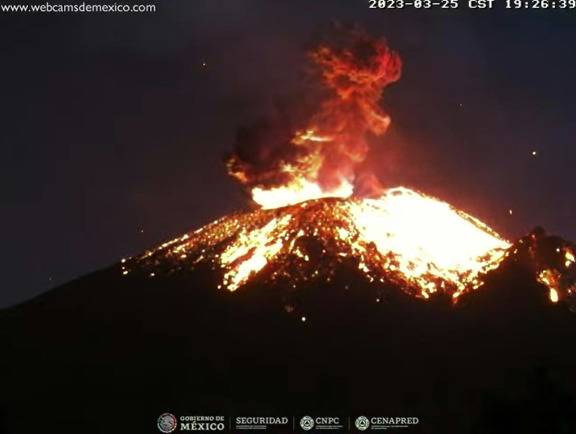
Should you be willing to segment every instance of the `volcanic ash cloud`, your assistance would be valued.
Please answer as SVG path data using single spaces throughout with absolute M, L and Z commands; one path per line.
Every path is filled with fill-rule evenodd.
M 399 79 L 401 74 L 401 60 L 397 53 L 390 49 L 384 40 L 372 38 L 362 31 L 354 29 L 339 32 L 309 51 L 308 57 L 314 66 L 325 96 L 313 113 L 305 120 L 296 121 L 294 116 L 283 114 L 240 130 L 238 134 L 234 152 L 227 160 L 228 172 L 250 191 L 254 201 L 265 208 L 273 208 L 322 197 L 347 197 L 353 194 L 357 167 L 366 159 L 369 149 L 368 138 L 370 134 L 378 136 L 383 135 L 390 124 L 390 117 L 378 106 L 385 87 Z

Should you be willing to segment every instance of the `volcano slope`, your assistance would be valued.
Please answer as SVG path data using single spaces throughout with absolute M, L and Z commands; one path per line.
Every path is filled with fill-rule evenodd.
M 405 431 L 432 433 L 576 433 L 574 405 L 576 394 L 576 316 L 569 309 L 569 297 L 552 304 L 548 288 L 535 279 L 532 235 L 511 246 L 499 266 L 488 273 L 479 288 L 462 294 L 455 305 L 452 296 L 439 290 L 427 299 L 418 297 L 397 278 L 370 279 L 355 260 L 337 261 L 314 236 L 306 241 L 307 262 L 331 271 L 328 276 L 283 262 L 283 273 L 310 277 L 296 280 L 278 278 L 278 267 L 270 263 L 232 292 L 222 286 L 224 270 L 215 270 L 212 261 L 197 261 L 191 251 L 178 253 L 195 262 L 195 266 L 174 266 L 174 262 L 150 252 L 74 281 L 0 314 L 2 353 L 0 364 L 0 432 L 12 434 L 42 431 L 67 433 L 156 432 L 156 418 L 166 410 L 177 415 L 347 415 L 416 416 L 421 423 Z M 554 253 L 565 245 L 561 239 L 540 235 L 541 244 Z

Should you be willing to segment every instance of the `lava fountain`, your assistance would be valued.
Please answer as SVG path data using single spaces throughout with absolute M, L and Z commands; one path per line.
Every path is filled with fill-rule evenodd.
M 455 299 L 466 290 L 477 288 L 481 283 L 481 275 L 498 266 L 511 245 L 477 220 L 441 201 L 406 188 L 394 188 L 385 191 L 380 198 L 327 198 L 309 201 L 276 209 L 254 211 L 225 217 L 194 232 L 174 240 L 146 253 L 140 260 L 152 264 L 173 263 L 167 268 L 196 266 L 207 261 L 222 271 L 221 288 L 235 291 L 268 268 L 270 281 L 285 282 L 295 285 L 313 279 L 329 281 L 339 267 L 352 264 L 369 282 L 393 283 L 412 295 L 425 299 L 436 293 L 448 293 Z
M 382 40 L 373 39 L 357 29 L 340 34 L 337 44 L 322 43 L 309 53 L 327 95 L 313 115 L 289 135 L 278 138 L 268 131 L 253 130 L 237 139 L 235 152 L 226 160 L 229 173 L 247 189 L 259 209 L 224 217 L 200 229 L 168 242 L 131 261 L 123 261 L 122 272 L 126 275 L 137 266 L 149 271 L 151 277 L 162 271 L 169 273 L 177 269 L 193 269 L 206 263 L 221 272 L 219 288 L 233 292 L 257 279 L 287 284 L 294 288 L 305 282 L 320 280 L 329 282 L 342 267 L 352 268 L 373 284 L 392 284 L 414 297 L 427 299 L 436 294 L 447 294 L 455 303 L 463 293 L 481 287 L 485 274 L 498 267 L 507 256 L 518 254 L 519 247 L 510 243 L 482 222 L 438 199 L 405 187 L 385 188 L 372 181 L 369 190 L 360 197 L 355 169 L 367 158 L 369 137 L 384 135 L 391 119 L 379 106 L 384 88 L 401 78 L 401 62 L 399 56 Z M 564 265 L 552 266 L 533 260 L 535 277 L 550 289 L 550 299 L 555 302 L 576 287 L 566 282 L 566 270 L 574 270 L 574 248 L 564 245 L 562 252 Z M 526 243 L 535 247 L 537 241 Z

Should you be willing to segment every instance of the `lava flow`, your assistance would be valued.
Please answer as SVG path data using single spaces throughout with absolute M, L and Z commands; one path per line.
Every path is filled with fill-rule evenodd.
M 222 287 L 234 292 L 266 269 L 269 281 L 284 282 L 294 285 L 314 279 L 329 281 L 338 267 L 349 265 L 355 268 L 371 282 L 391 283 L 399 286 L 409 294 L 424 298 L 438 292 L 447 293 L 456 298 L 465 291 L 480 286 L 482 274 L 498 266 L 510 245 L 479 221 L 439 200 L 405 188 L 396 188 L 385 191 L 380 198 L 326 198 L 270 210 L 258 210 L 225 217 L 194 232 L 174 240 L 146 253 L 137 262 L 160 269 L 168 262 L 168 270 L 192 268 L 201 263 L 208 262 L 222 271 Z M 128 264 L 123 268 L 128 272 Z
M 354 29 L 338 38 L 339 44 L 322 43 L 310 53 L 310 59 L 319 69 L 320 80 L 327 95 L 315 113 L 304 123 L 293 129 L 262 124 L 239 135 L 234 154 L 227 159 L 228 172 L 244 185 L 260 209 L 224 217 L 198 230 L 168 242 L 132 261 L 123 261 L 122 272 L 126 275 L 134 269 L 144 269 L 151 277 L 181 269 L 190 270 L 206 264 L 220 271 L 220 289 L 235 291 L 253 281 L 275 282 L 296 288 L 306 282 L 319 281 L 330 282 L 340 269 L 354 270 L 371 283 L 395 286 L 415 297 L 428 299 L 435 294 L 445 294 L 456 302 L 463 293 L 473 291 L 481 286 L 487 273 L 499 267 L 505 258 L 526 254 L 535 279 L 549 288 L 549 297 L 554 303 L 576 291 L 573 246 L 557 243 L 555 255 L 561 259 L 543 260 L 551 256 L 538 250 L 547 243 L 545 237 L 533 235 L 513 245 L 480 221 L 442 201 L 405 187 L 383 189 L 372 175 L 363 177 L 371 181 L 361 186 L 357 178 L 357 168 L 367 157 L 369 139 L 385 134 L 391 119 L 378 107 L 384 88 L 399 79 L 401 72 L 401 58 L 384 43 Z
M 208 266 L 220 274 L 220 288 L 233 292 L 254 281 L 294 288 L 310 283 L 330 283 L 339 271 L 347 270 L 356 272 L 371 284 L 397 288 L 410 295 L 424 300 L 440 294 L 448 295 L 456 303 L 462 294 L 471 292 L 482 286 L 488 273 L 498 269 L 506 259 L 526 263 L 535 280 L 548 288 L 551 302 L 576 298 L 576 250 L 574 246 L 556 237 L 533 233 L 512 244 L 501 237 L 480 221 L 440 200 L 406 188 L 386 189 L 379 198 L 323 198 L 275 209 L 263 209 L 226 216 L 197 230 L 167 242 L 141 256 L 122 261 L 121 271 L 125 275 L 145 272 L 151 278 Z

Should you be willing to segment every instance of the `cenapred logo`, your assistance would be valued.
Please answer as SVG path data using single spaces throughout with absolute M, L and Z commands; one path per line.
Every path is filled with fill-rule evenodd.
M 370 425 L 370 423 L 367 417 L 363 416 L 360 416 L 356 418 L 355 423 L 356 428 L 361 431 L 364 431 L 368 429 Z
M 300 421 L 300 425 L 302 429 L 307 431 L 312 429 L 314 426 L 314 421 L 312 417 L 308 416 L 303 416 Z
M 175 431 L 177 427 L 177 418 L 173 414 L 169 413 L 165 413 L 160 415 L 157 421 L 157 426 L 160 432 L 165 433 L 171 433 Z

